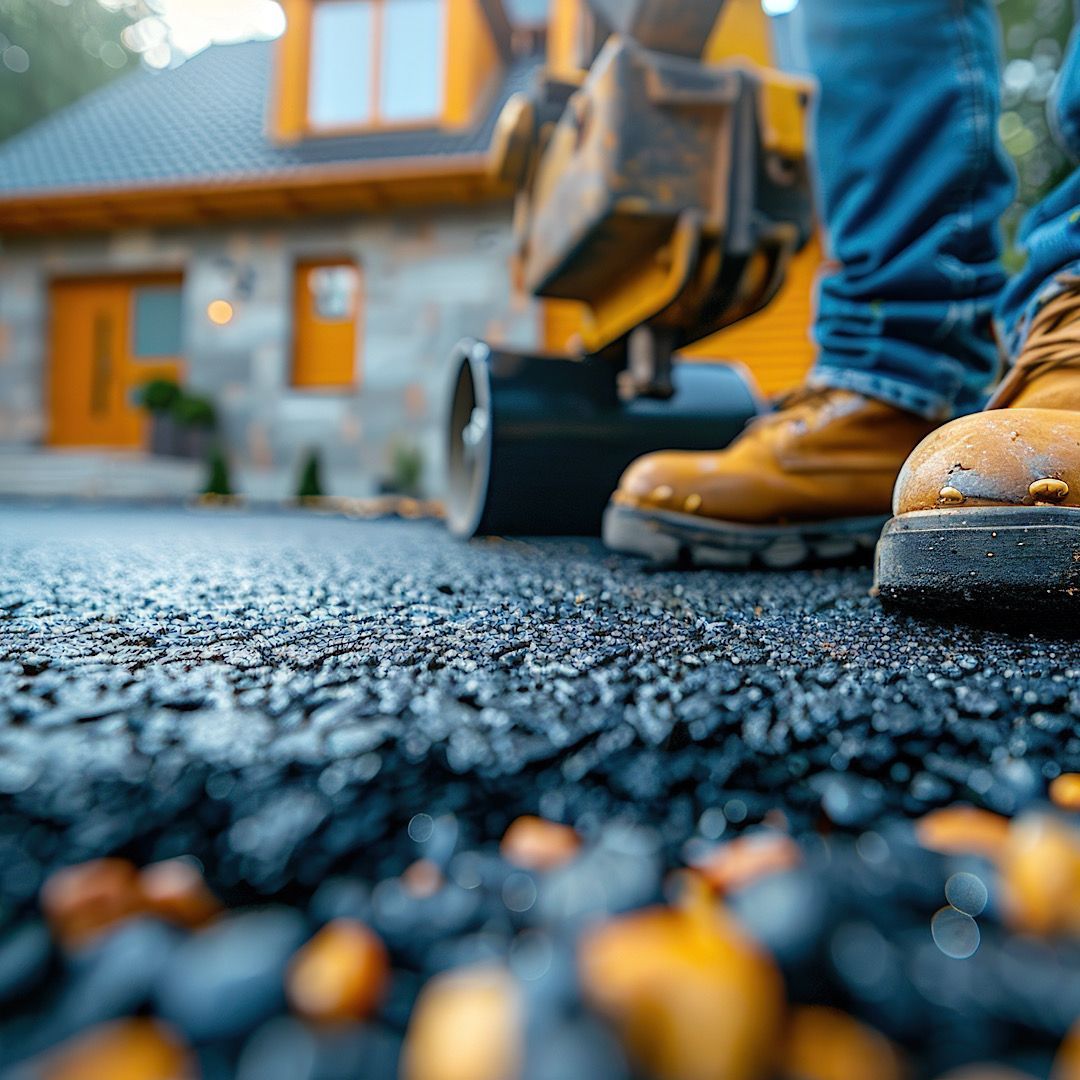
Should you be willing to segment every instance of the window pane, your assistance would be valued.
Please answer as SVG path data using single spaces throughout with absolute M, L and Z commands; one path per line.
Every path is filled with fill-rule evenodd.
M 380 84 L 380 115 L 383 120 L 395 122 L 438 118 L 442 110 L 443 60 L 443 0 L 386 0 L 383 17 L 382 66 Z
M 372 116 L 372 47 L 374 20 L 372 3 L 367 0 L 324 0 L 314 8 L 311 35 L 310 72 L 308 114 L 310 122 L 322 126 L 350 125 L 369 121 Z
M 340 265 L 313 268 L 310 272 L 308 284 L 312 294 L 314 316 L 319 320 L 333 322 L 354 319 L 360 275 L 354 266 Z
M 133 355 L 137 358 L 174 357 L 181 355 L 182 320 L 181 288 L 177 286 L 146 286 L 134 289 Z

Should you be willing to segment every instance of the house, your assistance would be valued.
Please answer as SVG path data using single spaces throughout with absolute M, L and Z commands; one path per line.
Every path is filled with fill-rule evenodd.
M 123 451 L 141 461 L 148 444 L 147 418 L 133 399 L 140 384 L 167 377 L 214 399 L 229 452 L 241 468 L 281 486 L 307 447 L 319 447 L 335 493 L 364 494 L 388 476 L 397 446 L 420 452 L 426 465 L 426 487 L 437 492 L 441 473 L 440 422 L 450 348 L 467 333 L 522 347 L 559 347 L 569 313 L 512 293 L 509 195 L 488 175 L 487 154 L 498 112 L 545 62 L 560 71 L 581 67 L 584 20 L 583 0 L 469 0 L 282 0 L 289 23 L 280 40 L 213 47 L 168 72 L 139 71 L 92 94 L 0 145 L 0 452 Z M 817 257 L 808 257 L 786 292 L 782 317 L 744 338 L 762 382 L 770 389 L 798 377 L 807 362 L 808 281 Z M 758 0 L 731 0 L 714 53 L 737 52 L 763 59 L 770 48 Z M 738 352 L 738 327 L 704 353 Z

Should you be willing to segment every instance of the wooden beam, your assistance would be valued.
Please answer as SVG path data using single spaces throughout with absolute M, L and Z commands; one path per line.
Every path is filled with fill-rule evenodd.
M 378 210 L 429 203 L 436 205 L 497 201 L 509 198 L 510 192 L 489 177 L 484 154 L 457 157 L 408 159 L 327 166 L 236 181 L 220 179 L 194 183 L 68 190 L 0 196 L 0 234 L 33 232 L 52 233 L 75 229 L 141 226 L 195 224 L 221 220 L 251 220 L 293 208 L 299 215 Z

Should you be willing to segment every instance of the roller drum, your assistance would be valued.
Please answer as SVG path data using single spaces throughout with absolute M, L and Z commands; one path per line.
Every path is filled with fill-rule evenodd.
M 598 534 L 603 510 L 624 468 L 640 455 L 660 449 L 713 450 L 727 445 L 759 410 L 751 385 L 738 368 L 725 364 L 676 361 L 674 371 L 675 396 L 663 401 L 643 398 L 622 402 L 616 391 L 616 369 L 606 358 L 577 360 L 492 349 L 484 343 L 467 339 L 455 349 L 448 424 L 448 476 L 447 522 L 452 533 L 463 538 L 478 535 Z

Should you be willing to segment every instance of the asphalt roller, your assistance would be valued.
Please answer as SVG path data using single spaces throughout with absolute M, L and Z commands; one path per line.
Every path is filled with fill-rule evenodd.
M 446 433 L 449 474 L 447 521 L 455 535 L 597 533 L 604 507 L 623 469 L 639 455 L 662 448 L 707 449 L 725 446 L 762 407 L 747 371 L 733 364 L 680 361 L 678 351 L 764 308 L 778 291 L 791 258 L 809 239 L 813 217 L 803 132 L 810 87 L 803 81 L 747 64 L 706 64 L 701 57 L 725 0 L 589 0 L 592 40 L 598 43 L 576 80 L 543 75 L 530 93 L 513 96 L 499 118 L 492 150 L 492 169 L 515 193 L 515 270 L 520 286 L 540 299 L 577 301 L 582 329 L 565 356 L 522 354 L 468 338 L 455 349 Z

